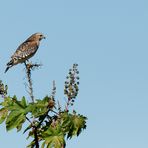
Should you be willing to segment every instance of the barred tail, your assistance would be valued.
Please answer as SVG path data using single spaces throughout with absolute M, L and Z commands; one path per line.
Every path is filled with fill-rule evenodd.
M 11 61 L 7 63 L 7 67 L 5 71 L 5 74 L 9 69 L 10 68 L 13 66 L 13 60 L 11 60 Z

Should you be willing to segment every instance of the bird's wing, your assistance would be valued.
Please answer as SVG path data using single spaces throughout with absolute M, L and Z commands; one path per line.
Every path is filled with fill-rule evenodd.
M 35 42 L 25 42 L 20 45 L 12 56 L 11 58 L 13 59 L 14 58 L 21 59 L 19 60 L 27 59 L 33 56 L 37 50 L 38 48 L 38 44 Z

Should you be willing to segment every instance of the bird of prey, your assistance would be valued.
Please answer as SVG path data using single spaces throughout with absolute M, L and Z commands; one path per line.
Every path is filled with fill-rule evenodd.
M 42 33 L 36 33 L 32 35 L 18 47 L 14 54 L 11 56 L 11 60 L 7 63 L 7 67 L 5 71 L 5 74 L 8 70 L 8 69 L 15 65 L 19 64 L 20 63 L 25 63 L 25 61 L 31 58 L 36 52 L 39 46 L 41 40 L 46 38 L 44 36 Z

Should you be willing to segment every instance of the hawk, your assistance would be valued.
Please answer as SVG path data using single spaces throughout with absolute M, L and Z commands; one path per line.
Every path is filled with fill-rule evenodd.
M 42 33 L 36 33 L 32 35 L 18 47 L 14 54 L 11 56 L 11 60 L 7 63 L 7 67 L 5 71 L 5 74 L 8 70 L 8 69 L 15 65 L 20 64 L 18 63 L 23 63 L 27 60 L 29 59 L 36 53 L 39 46 L 41 40 L 46 38 L 44 36 Z

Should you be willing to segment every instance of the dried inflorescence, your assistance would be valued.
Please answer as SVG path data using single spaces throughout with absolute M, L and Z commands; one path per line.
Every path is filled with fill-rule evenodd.
M 56 85 L 54 80 L 53 82 L 53 86 L 51 96 L 54 100 L 55 99 L 56 89 Z
M 55 81 L 53 81 L 53 86 L 50 98 L 49 97 L 48 107 L 51 109 L 55 107 L 55 100 L 56 88 Z
M 73 105 L 74 102 L 76 97 L 77 97 L 79 89 L 79 72 L 77 68 L 78 66 L 78 64 L 73 64 L 73 65 L 72 69 L 69 69 L 69 72 L 67 77 L 66 78 L 64 89 L 64 94 L 67 96 L 68 100 L 67 105 Z
M 7 93 L 8 86 L 3 84 L 1 80 L 0 81 L 0 95 L 5 96 Z

